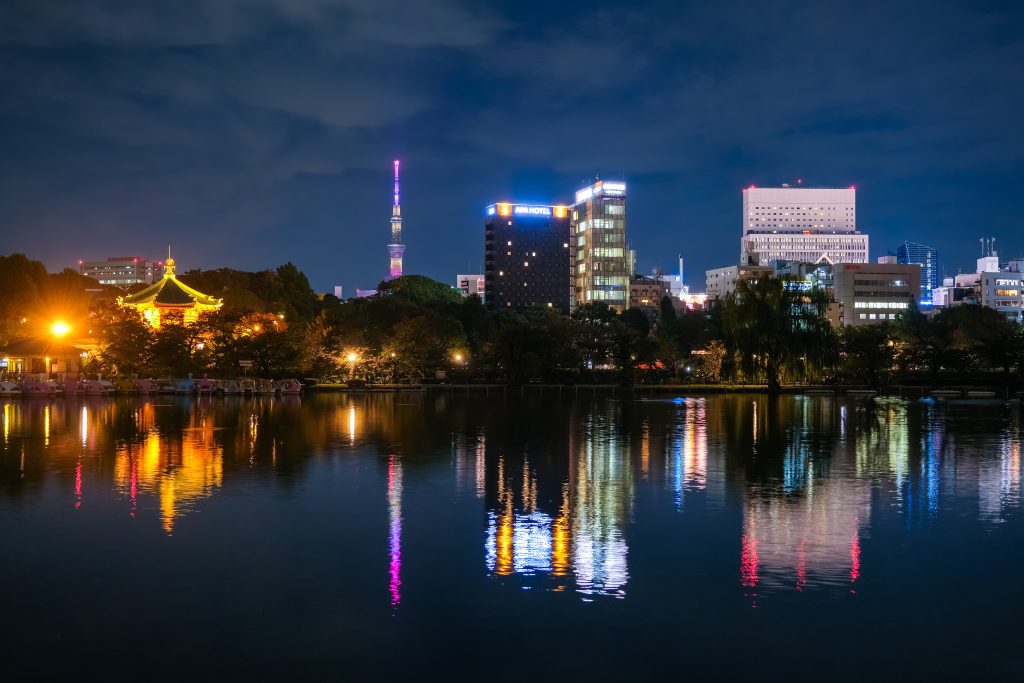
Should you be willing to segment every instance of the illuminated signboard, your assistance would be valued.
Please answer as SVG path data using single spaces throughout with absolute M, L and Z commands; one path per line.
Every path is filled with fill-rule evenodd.
M 593 195 L 593 188 L 588 187 L 582 190 L 576 192 L 576 202 L 579 203 L 591 198 Z
M 602 183 L 602 189 L 605 194 L 612 195 L 620 195 L 626 193 L 626 184 L 622 182 L 608 182 L 606 181 Z
M 514 205 L 514 211 L 515 215 L 524 216 L 549 216 L 552 214 L 552 210 L 550 206 Z
M 551 217 L 552 215 L 558 218 L 563 218 L 567 216 L 568 212 L 568 207 L 564 205 L 555 206 L 541 205 L 526 205 L 506 203 L 498 203 L 486 207 L 486 215 L 491 216 L 505 216 L 534 217 Z

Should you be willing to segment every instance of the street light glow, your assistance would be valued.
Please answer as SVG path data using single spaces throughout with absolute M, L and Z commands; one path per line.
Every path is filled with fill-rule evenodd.
M 65 321 L 56 321 L 51 324 L 50 329 L 51 333 L 56 337 L 63 337 L 69 333 L 71 328 Z
M 355 363 L 358 359 L 358 355 L 354 352 L 349 352 L 347 355 L 347 360 L 351 363 Z

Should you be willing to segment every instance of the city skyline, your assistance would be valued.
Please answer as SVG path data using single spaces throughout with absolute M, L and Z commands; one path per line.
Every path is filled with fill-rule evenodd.
M 285 260 L 301 264 L 318 290 L 373 288 L 381 280 L 381 215 L 392 158 L 404 160 L 407 271 L 448 282 L 451 273 L 481 270 L 479 210 L 494 197 L 525 203 L 562 203 L 594 176 L 626 180 L 632 189 L 629 232 L 640 272 L 672 267 L 681 251 L 695 274 L 734 260 L 741 188 L 796 181 L 816 186 L 858 186 L 861 230 L 873 236 L 874 257 L 908 240 L 936 247 L 945 273 L 970 266 L 949 257 L 972 252 L 977 235 L 995 235 L 1006 258 L 1024 253 L 1013 196 L 1020 179 L 1019 89 L 1008 88 L 1024 46 L 1007 27 L 1019 24 L 1023 9 L 1011 3 L 937 7 L 923 16 L 904 2 L 856 9 L 798 3 L 786 16 L 759 17 L 730 2 L 711 7 L 650 3 L 643 8 L 576 2 L 542 9 L 501 3 L 480 9 L 449 0 L 399 12 L 352 0 L 312 3 L 301 13 L 276 0 L 261 0 L 247 12 L 235 6 L 195 10 L 154 3 L 126 18 L 111 2 L 47 13 L 47 3 L 16 3 L 0 22 L 7 61 L 2 195 L 9 251 L 22 251 L 57 267 L 128 251 L 152 258 L 169 239 L 180 245 L 182 260 L 201 268 L 261 269 Z

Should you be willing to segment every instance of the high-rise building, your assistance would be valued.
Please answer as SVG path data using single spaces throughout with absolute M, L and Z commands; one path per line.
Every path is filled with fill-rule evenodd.
M 856 227 L 856 189 L 791 187 L 786 185 L 779 188 L 759 188 L 751 186 L 743 190 L 743 235 L 741 239 L 741 265 L 766 264 L 776 260 L 797 261 L 814 263 L 825 261 L 832 263 L 868 263 L 868 235 L 860 233 Z
M 486 293 L 485 282 L 485 275 L 481 274 L 457 274 L 456 283 L 456 287 L 464 297 L 476 295 L 483 299 Z
M 937 250 L 919 243 L 906 241 L 897 247 L 896 262 L 902 264 L 918 264 L 921 268 L 921 293 L 919 299 L 924 300 L 931 300 L 932 290 L 939 286 L 938 273 Z
M 152 284 L 158 276 L 160 263 L 140 257 L 111 257 L 101 261 L 78 261 L 79 269 L 81 274 L 94 279 L 105 285 L 112 285 L 124 288 L 137 284 Z
M 538 305 L 552 307 L 567 312 L 570 307 L 570 231 L 569 210 L 567 206 L 536 205 L 497 203 L 487 207 L 485 225 L 485 303 L 492 309 L 508 308 L 517 309 Z
M 629 283 L 632 265 L 626 239 L 626 185 L 623 181 L 599 181 L 576 192 L 572 213 L 571 230 L 572 258 L 571 269 L 574 279 L 574 304 L 579 305 L 593 302 L 604 303 L 620 313 L 629 305 Z
M 403 273 L 403 262 L 405 246 L 402 242 L 402 230 L 403 220 L 401 214 L 399 190 L 399 160 L 394 160 L 393 208 L 390 221 L 391 233 L 391 243 L 387 245 L 389 257 L 389 280 L 401 277 Z

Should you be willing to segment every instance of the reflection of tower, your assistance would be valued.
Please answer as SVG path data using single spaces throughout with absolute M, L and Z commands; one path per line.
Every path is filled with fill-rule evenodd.
M 402 464 L 392 455 L 389 460 L 388 473 L 389 545 L 389 589 L 392 607 L 397 607 L 401 599 L 400 589 L 402 514 L 401 508 L 402 486 Z
M 399 160 L 394 160 L 394 184 L 392 216 L 390 220 L 391 228 L 391 243 L 387 245 L 390 262 L 389 279 L 401 277 L 403 273 L 403 259 L 405 246 L 402 242 L 402 221 L 399 194 Z

